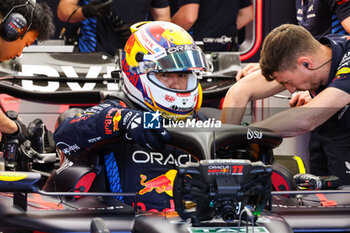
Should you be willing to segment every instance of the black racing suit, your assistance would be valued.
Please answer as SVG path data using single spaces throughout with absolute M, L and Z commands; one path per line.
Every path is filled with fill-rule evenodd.
M 114 144 L 111 150 L 99 154 L 104 157 L 105 166 L 111 192 L 135 192 L 139 191 L 138 207 L 143 210 L 163 211 L 165 209 L 174 209 L 172 198 L 172 187 L 176 172 L 175 171 L 178 165 L 182 165 L 189 161 L 195 162 L 196 161 L 192 156 L 185 152 L 173 147 L 167 146 L 161 151 L 152 150 L 140 146 L 130 141 Z M 111 110 L 125 108 L 126 106 L 117 101 L 109 100 L 102 104 L 89 108 L 80 115 L 66 119 L 54 133 L 54 138 L 57 145 L 65 154 L 72 156 L 81 152 L 95 144 L 112 138 L 124 137 L 125 135 L 118 131 L 114 131 L 110 135 L 110 129 L 117 127 L 114 122 L 106 121 L 106 118 L 114 117 L 113 112 L 111 115 Z M 131 205 L 135 197 L 123 197 L 122 200 Z M 197 118 L 204 119 L 204 117 L 196 113 Z

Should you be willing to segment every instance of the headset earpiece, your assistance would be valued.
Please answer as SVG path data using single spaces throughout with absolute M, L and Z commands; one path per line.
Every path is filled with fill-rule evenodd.
M 27 26 L 27 21 L 23 15 L 19 13 L 11 13 L 0 25 L 0 34 L 3 39 L 10 42 L 17 40 L 26 30 Z
M 307 68 L 308 70 L 309 68 L 309 63 L 305 62 L 304 64 L 303 62 L 303 66 Z
M 24 4 L 17 5 L 12 7 L 11 9 L 5 16 L 0 24 L 0 37 L 6 41 L 7 41 L 11 42 L 16 40 L 21 37 L 22 38 L 30 28 L 32 23 L 35 8 L 35 4 L 31 0 L 27 0 Z M 28 27 L 28 23 L 26 19 L 21 13 L 13 12 L 15 8 L 19 8 L 22 7 L 26 7 L 26 11 L 25 15 L 29 14 L 30 12 L 30 23 Z M 28 12 L 29 11 L 29 7 L 33 8 Z

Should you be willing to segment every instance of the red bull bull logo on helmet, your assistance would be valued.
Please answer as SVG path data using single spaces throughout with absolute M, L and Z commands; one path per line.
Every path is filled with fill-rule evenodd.
M 134 45 L 136 40 L 135 38 L 135 34 L 132 34 L 128 40 L 125 46 L 125 52 L 129 54 L 130 54 L 132 49 Z
M 161 193 L 165 192 L 168 195 L 172 197 L 173 195 L 173 185 L 174 181 L 177 171 L 175 170 L 169 170 L 168 172 L 152 179 L 147 181 L 147 176 L 146 176 L 142 174 L 140 175 L 141 179 L 140 184 L 146 187 L 144 187 L 144 188 L 139 191 L 139 195 L 143 195 L 147 193 L 152 192 L 154 189 L 157 193 Z

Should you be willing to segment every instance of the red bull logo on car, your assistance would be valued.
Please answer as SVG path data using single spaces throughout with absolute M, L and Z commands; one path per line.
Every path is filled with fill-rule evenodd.
M 172 197 L 173 195 L 173 190 L 172 192 L 174 180 L 177 172 L 176 170 L 169 170 L 168 172 L 152 179 L 147 181 L 147 176 L 146 176 L 142 174 L 140 175 L 141 179 L 140 184 L 144 186 L 146 186 L 138 192 L 141 196 L 154 190 L 158 193 L 162 193 L 164 192 L 168 195 Z

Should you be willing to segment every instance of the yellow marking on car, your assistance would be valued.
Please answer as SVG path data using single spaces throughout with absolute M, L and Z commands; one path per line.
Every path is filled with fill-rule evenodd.
M 17 181 L 22 180 L 28 177 L 28 175 L 24 173 L 18 172 L 0 172 L 0 181 Z

